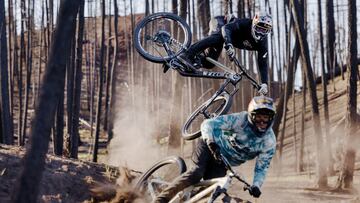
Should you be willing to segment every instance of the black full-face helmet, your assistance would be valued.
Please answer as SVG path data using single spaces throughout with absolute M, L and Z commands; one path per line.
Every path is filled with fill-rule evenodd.
M 260 135 L 265 133 L 272 125 L 274 121 L 274 117 L 276 113 L 275 107 L 274 106 L 273 99 L 265 96 L 255 96 L 250 102 L 248 108 L 248 120 L 252 128 Z M 268 116 L 268 120 L 266 122 L 266 128 L 261 128 L 257 127 L 256 122 L 258 122 L 256 118 L 259 115 L 266 115 Z
M 262 15 L 257 14 L 253 17 L 252 21 L 252 25 L 251 32 L 253 37 L 256 41 L 261 40 L 264 38 L 271 32 L 272 28 L 272 19 L 270 15 L 266 14 Z

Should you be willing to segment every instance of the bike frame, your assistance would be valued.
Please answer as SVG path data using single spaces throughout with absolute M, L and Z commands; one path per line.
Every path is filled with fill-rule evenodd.
M 215 99 L 225 91 L 226 92 L 232 97 L 239 89 L 239 86 L 236 85 L 241 81 L 243 76 L 244 76 L 249 79 L 252 84 L 256 89 L 260 89 L 260 87 L 256 80 L 254 79 L 249 75 L 247 73 L 244 68 L 235 57 L 233 60 L 234 64 L 240 69 L 240 72 L 238 73 L 232 70 L 228 67 L 213 59 L 209 57 L 206 57 L 206 61 L 207 60 L 223 70 L 225 71 L 223 72 L 205 71 L 200 71 L 192 67 L 193 71 L 194 72 L 186 72 L 180 69 L 181 68 L 176 69 L 182 76 L 191 77 L 200 77 L 220 79 L 225 79 L 224 83 L 221 84 L 220 87 L 211 98 L 207 101 L 207 105 L 205 106 L 205 110 L 206 109 L 208 105 L 212 103 Z M 234 87 L 234 88 L 232 92 L 227 92 L 226 87 L 231 83 Z M 175 58 L 179 60 L 187 65 L 191 68 L 191 64 L 189 64 L 185 61 L 181 60 L 181 58 L 177 57 Z
M 233 176 L 233 175 L 234 174 L 230 173 L 226 176 L 221 178 L 216 178 L 202 181 L 199 183 L 193 186 L 187 187 L 189 188 L 184 189 L 184 191 L 179 193 L 173 198 L 169 201 L 169 203 L 182 202 L 180 201 L 184 199 L 185 196 L 185 200 L 184 203 L 194 203 L 211 194 L 215 192 L 217 188 L 227 191 L 228 188 L 230 187 Z M 197 187 L 207 187 L 199 193 L 189 199 L 191 191 Z M 209 202 L 213 202 L 218 196 L 214 197 L 216 198 L 211 198 L 207 201 Z
M 232 179 L 235 178 L 239 180 L 240 182 L 244 183 L 244 190 L 249 190 L 250 184 L 248 183 L 234 171 L 225 157 L 221 155 L 222 160 L 229 172 L 226 176 L 219 178 L 215 178 L 207 180 L 204 180 L 192 186 L 187 187 L 181 192 L 174 196 L 168 203 L 178 203 L 183 201 L 185 203 L 194 203 L 211 194 L 211 196 L 208 201 L 208 203 L 212 203 L 222 194 L 229 196 L 227 193 L 228 188 L 231 186 Z M 190 198 L 191 192 L 195 187 L 206 187 L 202 191 Z

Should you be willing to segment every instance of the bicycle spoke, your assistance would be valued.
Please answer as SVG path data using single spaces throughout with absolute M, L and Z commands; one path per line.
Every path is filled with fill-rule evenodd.
M 190 140 L 199 137 L 201 132 L 200 131 L 201 125 L 204 120 L 216 117 L 227 111 L 229 106 L 228 104 L 229 98 L 224 96 L 220 96 L 215 99 L 216 100 L 211 101 L 211 103 L 205 103 L 194 112 L 189 118 L 186 122 L 183 128 L 182 132 L 184 139 Z
M 164 62 L 169 61 L 189 46 L 191 42 L 191 32 L 188 26 L 185 21 L 179 17 L 170 13 L 165 13 L 161 14 L 156 14 L 148 16 L 136 27 L 134 36 L 135 36 L 134 40 L 137 51 L 145 58 L 151 61 L 158 62 Z

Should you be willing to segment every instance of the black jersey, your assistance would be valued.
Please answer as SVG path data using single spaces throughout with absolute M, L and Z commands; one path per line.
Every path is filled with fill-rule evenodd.
M 253 50 L 258 52 L 258 64 L 262 82 L 265 83 L 267 82 L 268 58 L 268 54 L 267 39 L 266 37 L 261 40 L 257 41 L 254 39 L 251 33 L 252 19 L 235 19 L 234 21 L 227 24 L 222 27 L 222 33 L 225 43 L 232 43 L 234 47 L 241 49 Z

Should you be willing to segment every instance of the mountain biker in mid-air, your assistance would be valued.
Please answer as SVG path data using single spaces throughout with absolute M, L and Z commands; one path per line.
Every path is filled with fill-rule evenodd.
M 184 53 L 180 57 L 193 64 L 195 68 L 201 66 L 205 68 L 210 68 L 214 67 L 204 60 L 200 61 L 201 65 L 194 59 L 195 55 L 204 50 L 209 49 L 206 55 L 216 60 L 218 59 L 224 45 L 227 54 L 232 60 L 235 56 L 235 51 L 234 47 L 247 50 L 254 50 L 258 52 L 258 63 L 261 80 L 261 87 L 258 93 L 267 94 L 268 90 L 267 88 L 268 76 L 268 48 L 267 35 L 272 31 L 272 19 L 270 15 L 260 15 L 256 14 L 252 19 L 246 18 L 242 19 L 236 18 L 232 15 L 215 17 L 212 21 L 217 21 L 218 25 L 214 31 L 207 37 L 195 43 Z
M 187 187 L 197 183 L 202 179 L 210 179 L 225 176 L 227 171 L 224 164 L 221 160 L 221 155 L 225 157 L 232 166 L 237 166 L 249 160 L 257 158 L 255 163 L 253 183 L 248 192 L 253 196 L 257 198 L 261 195 L 261 187 L 266 176 L 269 165 L 276 149 L 276 139 L 273 131 L 271 127 L 273 123 L 275 114 L 275 109 L 272 98 L 261 96 L 257 96 L 252 99 L 248 107 L 248 111 L 221 116 L 206 120 L 202 123 L 201 128 L 202 139 L 199 141 L 193 157 L 194 167 L 177 178 L 166 188 L 164 189 L 154 201 L 157 203 L 163 203 L 167 202 L 179 192 Z

